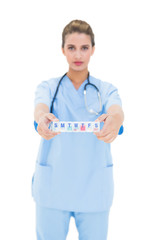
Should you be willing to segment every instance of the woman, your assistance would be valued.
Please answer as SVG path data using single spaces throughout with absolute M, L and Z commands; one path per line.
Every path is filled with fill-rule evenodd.
M 36 163 L 35 173 L 32 180 L 32 194 L 36 203 L 36 228 L 38 240 L 65 240 L 68 232 L 70 217 L 74 216 L 80 240 L 107 240 L 107 235 L 109 211 L 112 204 L 113 196 L 113 164 L 110 149 L 110 144 L 117 136 L 124 119 L 124 115 L 121 106 L 121 101 L 116 88 L 111 84 L 98 79 L 89 75 L 88 66 L 90 58 L 93 54 L 95 49 L 94 35 L 89 24 L 84 21 L 78 20 L 72 20 L 64 29 L 62 35 L 62 52 L 66 57 L 69 67 L 68 72 L 64 75 L 57 92 L 57 87 L 61 77 L 53 78 L 38 85 L 35 96 L 35 107 L 34 118 L 37 125 L 37 131 L 42 138 Z M 55 133 L 48 128 L 50 121 L 101 121 L 101 131 L 93 133 Z M 96 88 L 92 85 L 88 85 L 87 90 L 87 109 L 83 93 L 85 84 L 88 83 L 88 77 L 90 82 L 98 88 L 101 96 L 102 108 L 99 112 L 99 101 Z M 94 114 L 87 110 L 89 109 L 94 110 Z M 53 97 L 55 102 L 52 103 Z

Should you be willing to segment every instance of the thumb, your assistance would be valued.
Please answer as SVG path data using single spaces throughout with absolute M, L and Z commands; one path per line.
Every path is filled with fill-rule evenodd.
M 57 119 L 55 115 L 51 113 L 49 113 L 48 115 L 47 113 L 47 118 L 52 121 L 59 121 L 59 119 Z
M 99 121 L 100 122 L 104 121 L 109 115 L 110 114 L 102 114 L 102 115 L 98 117 L 95 121 L 95 122 Z

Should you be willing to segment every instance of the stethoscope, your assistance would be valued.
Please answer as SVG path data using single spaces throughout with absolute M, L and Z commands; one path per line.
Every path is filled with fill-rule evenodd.
M 99 114 L 102 110 L 102 105 L 101 98 L 99 90 L 95 85 L 91 83 L 89 79 L 90 75 L 89 71 L 88 74 L 88 78 L 87 76 L 88 83 L 85 84 L 84 89 L 84 94 L 85 104 L 86 108 L 89 113 L 99 115 Z M 94 87 L 96 89 L 98 97 L 99 103 L 99 111 L 97 112 L 92 109 L 89 109 L 87 103 L 86 92 L 87 92 L 86 90 L 89 85 Z M 58 83 L 56 91 L 51 104 L 50 112 L 52 113 L 53 111 L 53 106 L 56 96 L 57 95 L 60 84 L 64 77 L 66 76 L 67 72 L 61 77 L 62 78 L 58 81 L 60 82 Z
M 86 108 L 89 113 L 99 115 L 99 114 L 102 110 L 102 105 L 101 98 L 99 90 L 94 84 L 90 83 L 89 78 L 90 75 L 88 71 L 88 78 L 87 76 L 88 83 L 85 84 L 84 89 L 84 94 L 85 104 Z M 87 105 L 86 92 L 87 86 L 89 86 L 89 85 L 93 86 L 97 91 L 97 93 L 99 101 L 99 111 L 97 112 L 92 109 L 89 109 Z M 52 114 L 53 110 L 53 105 L 58 92 L 59 87 L 61 82 L 66 75 L 68 73 L 66 72 L 61 78 L 59 81 L 59 83 L 58 83 L 56 91 L 51 104 L 50 111 Z M 122 125 L 119 130 L 119 133 L 117 134 L 121 135 L 123 132 L 123 125 Z M 34 126 L 36 131 L 37 131 L 37 127 L 38 125 L 36 121 L 34 121 Z

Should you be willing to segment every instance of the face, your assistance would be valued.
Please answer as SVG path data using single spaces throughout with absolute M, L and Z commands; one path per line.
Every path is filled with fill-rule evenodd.
M 65 40 L 64 48 L 62 48 L 62 51 L 66 58 L 69 65 L 69 68 L 75 71 L 82 71 L 88 68 L 88 65 L 90 58 L 93 54 L 95 49 L 95 47 L 92 47 L 91 40 L 90 36 L 84 33 L 75 33 L 77 32 L 70 34 L 66 35 Z

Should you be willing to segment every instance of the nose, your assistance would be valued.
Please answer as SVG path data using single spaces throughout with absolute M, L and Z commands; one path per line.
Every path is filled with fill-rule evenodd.
M 81 57 L 81 53 L 78 49 L 76 52 L 75 50 L 75 57 L 76 59 L 80 59 Z

